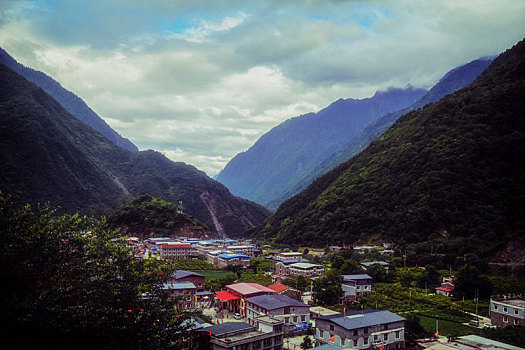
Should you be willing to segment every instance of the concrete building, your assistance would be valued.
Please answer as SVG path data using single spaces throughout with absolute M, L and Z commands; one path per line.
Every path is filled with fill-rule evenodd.
M 405 319 L 398 315 L 388 311 L 374 310 L 361 310 L 363 311 L 351 312 L 346 315 L 340 314 L 317 317 L 315 321 L 316 329 L 315 339 L 318 345 L 325 344 L 329 344 L 361 349 L 381 348 L 385 350 L 397 349 L 405 347 L 404 328 Z
M 302 253 L 298 252 L 279 252 L 275 254 L 274 254 L 272 258 L 275 260 L 279 261 L 290 260 L 296 260 L 297 263 L 301 258 L 302 260 Z
M 191 244 L 182 243 L 176 242 L 170 242 L 166 243 L 160 243 L 160 257 L 163 259 L 187 259 L 190 253 L 191 249 Z
M 226 290 L 216 292 L 217 297 L 219 300 L 220 305 L 219 307 L 235 313 L 239 313 L 244 318 L 246 314 L 246 300 L 249 298 L 261 295 L 272 294 L 277 294 L 274 290 L 256 283 L 236 283 L 238 284 L 226 285 Z
M 490 308 L 490 314 L 491 324 L 501 327 L 504 327 L 510 325 L 518 325 L 525 326 L 525 299 L 521 298 L 508 298 L 506 299 L 491 299 Z
M 250 257 L 247 255 L 235 253 L 222 253 L 217 255 L 217 265 L 215 265 L 219 267 L 236 266 L 242 266 L 246 267 L 250 266 Z
M 378 264 L 382 266 L 388 271 L 389 269 L 389 264 L 383 261 L 372 261 L 370 262 L 364 262 L 360 263 L 360 265 L 365 271 L 371 266 L 375 264 Z
M 280 320 L 283 321 L 286 328 L 293 329 L 293 326 L 302 323 L 309 323 L 310 319 L 310 306 L 299 301 L 283 295 L 260 295 L 246 300 L 246 317 L 249 324 L 256 325 L 257 317 L 267 315 Z
M 369 275 L 365 274 L 356 274 L 354 275 L 343 275 L 342 290 L 343 291 L 342 300 L 344 302 L 351 302 L 356 300 L 360 296 L 372 292 L 372 283 L 373 279 Z
M 468 335 L 466 336 L 460 336 L 451 341 L 440 341 L 442 338 L 438 340 L 434 339 L 430 340 L 423 340 L 417 341 L 418 347 L 423 349 L 444 350 L 472 350 L 476 349 L 493 350 L 523 350 L 523 348 L 507 344 L 490 339 L 475 335 Z
M 201 292 L 205 290 L 205 279 L 204 275 L 195 272 L 182 270 L 177 270 L 170 278 L 167 282 L 189 282 L 193 283 L 196 288 L 196 292 Z
M 300 276 L 309 277 L 318 276 L 324 274 L 324 268 L 322 265 L 309 263 L 294 263 L 287 266 L 287 275 L 294 276 Z
M 226 246 L 226 249 L 231 252 L 234 253 L 248 255 L 246 256 L 252 257 L 254 256 L 255 246 L 252 244 L 242 244 L 238 245 L 230 245 Z
M 194 284 L 190 282 L 172 282 L 168 283 L 165 283 L 162 288 L 164 290 L 169 291 L 171 297 L 180 297 L 181 299 L 179 302 L 179 307 L 187 309 L 188 308 L 194 308 L 195 304 L 195 298 L 196 288 Z
M 252 325 L 242 322 L 228 322 L 208 327 L 201 328 L 196 330 L 198 337 L 194 348 L 200 350 L 230 350 L 234 349 L 245 350 L 283 350 L 283 322 L 267 316 L 262 316 L 257 319 L 257 326 Z

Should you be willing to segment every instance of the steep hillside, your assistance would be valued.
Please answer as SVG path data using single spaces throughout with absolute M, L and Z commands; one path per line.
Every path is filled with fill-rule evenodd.
M 264 220 L 270 212 L 254 203 L 234 196 L 222 185 L 206 176 L 204 172 L 184 163 L 175 163 L 156 151 L 132 152 L 113 144 L 101 134 L 72 116 L 56 101 L 41 89 L 5 66 L 0 64 L 0 191 L 12 194 L 19 203 L 33 203 L 49 201 L 52 206 L 62 206 L 61 211 L 69 213 L 79 212 L 98 216 L 111 214 L 115 209 L 139 195 L 148 194 L 170 202 L 183 202 L 186 212 L 207 225 L 215 235 L 238 235 Z
M 0 63 L 20 74 L 30 81 L 34 83 L 45 91 L 61 104 L 65 109 L 75 117 L 87 124 L 107 137 L 110 141 L 119 146 L 132 151 L 138 151 L 138 148 L 130 141 L 122 136 L 114 130 L 101 118 L 82 100 L 78 96 L 62 87 L 59 83 L 47 75 L 43 73 L 21 65 L 4 50 L 0 47 Z
M 256 233 L 258 238 L 279 242 L 322 246 L 335 242 L 352 242 L 376 239 L 390 240 L 405 246 L 419 244 L 436 250 L 444 255 L 494 251 L 511 238 L 523 236 L 525 227 L 525 99 L 525 41 L 502 54 L 469 86 L 445 97 L 439 101 L 405 115 L 364 151 L 313 182 L 307 189 L 283 203 L 279 208 Z
M 138 236 L 143 238 L 150 237 L 182 236 L 189 237 L 205 237 L 209 236 L 210 232 L 208 227 L 194 218 L 187 214 L 177 205 L 156 198 L 148 195 L 142 195 L 131 202 L 116 210 L 108 219 L 108 223 L 111 228 L 119 228 L 122 234 Z
M 434 86 L 423 96 L 415 101 L 412 105 L 395 112 L 388 113 L 370 124 L 337 151 L 325 160 L 318 166 L 311 171 L 306 173 L 287 188 L 266 206 L 272 210 L 276 209 L 282 202 L 305 189 L 317 178 L 365 149 L 371 142 L 377 138 L 395 122 L 401 116 L 413 110 L 424 107 L 426 105 L 437 101 L 446 95 L 466 86 L 473 82 L 479 75 L 492 62 L 493 58 L 481 58 L 451 70 Z
M 254 201 L 266 206 L 285 190 L 295 183 L 297 179 L 308 173 L 361 131 L 368 124 L 386 113 L 406 107 L 423 95 L 427 91 L 420 89 L 409 88 L 405 89 L 391 89 L 385 92 L 378 92 L 371 98 L 359 100 L 351 99 L 344 100 L 340 99 L 316 114 L 312 113 L 290 119 L 266 133 L 248 150 L 235 156 L 217 176 L 217 180 L 224 184 L 235 194 Z

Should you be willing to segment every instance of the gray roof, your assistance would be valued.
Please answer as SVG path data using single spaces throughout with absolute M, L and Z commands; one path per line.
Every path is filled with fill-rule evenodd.
M 191 289 L 196 289 L 195 285 L 193 283 L 189 282 L 175 282 L 171 283 L 164 283 L 163 288 L 164 289 L 176 290 Z
M 371 279 L 373 278 L 366 274 L 356 274 L 352 275 L 343 275 L 343 279 L 346 280 L 358 280 Z
M 254 329 L 252 325 L 242 322 L 226 322 L 224 323 L 215 325 L 198 329 L 197 331 L 209 333 L 211 328 L 212 335 L 220 337 L 227 334 L 243 330 Z
M 269 310 L 292 306 L 303 307 L 307 307 L 308 305 L 296 300 L 286 296 L 282 295 L 262 295 L 258 296 L 250 298 L 249 297 L 247 301 L 252 303 L 264 309 Z
M 406 319 L 390 311 L 369 309 L 350 313 L 345 317 L 343 313 L 319 317 L 318 320 L 328 320 L 348 330 L 356 329 L 373 326 L 375 325 L 396 322 L 405 320 Z
M 172 277 L 176 278 L 174 279 L 179 279 L 184 278 L 190 276 L 204 277 L 204 275 L 195 272 L 182 270 L 177 270 L 173 275 Z
M 311 349 L 324 350 L 344 350 L 345 348 L 335 345 L 325 344 L 326 345 L 322 345 Z

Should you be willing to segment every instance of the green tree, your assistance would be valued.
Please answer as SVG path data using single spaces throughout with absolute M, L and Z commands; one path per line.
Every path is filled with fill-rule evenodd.
M 302 276 L 298 275 L 300 276 L 294 276 L 291 281 L 290 286 L 294 288 L 303 292 L 307 291 L 311 284 L 310 280 L 306 277 Z
M 433 266 L 428 265 L 430 266 L 426 266 L 425 271 L 421 276 L 418 281 L 418 284 L 419 288 L 426 288 L 431 290 L 436 287 L 440 285 L 441 280 L 441 276 L 438 270 Z
M 343 257 L 342 256 L 338 254 L 334 254 L 331 259 L 331 264 L 333 269 L 335 269 L 340 270 L 344 263 L 345 262 Z
M 346 259 L 340 269 L 341 274 L 346 275 L 363 273 L 364 271 L 360 266 L 357 261 L 356 261 L 352 259 Z
M 372 264 L 366 271 L 366 273 L 373 278 L 374 282 L 378 283 L 383 282 L 385 282 L 387 277 L 387 272 L 383 266 L 379 264 Z
M 301 349 L 305 350 L 307 349 L 311 349 L 313 346 L 313 344 L 311 340 L 310 335 L 309 337 L 308 335 L 303 338 L 303 342 L 300 345 Z
M 464 265 L 458 272 L 458 276 L 457 276 L 455 292 L 458 296 L 462 296 L 466 298 L 474 298 L 477 292 L 479 297 L 484 298 L 490 297 L 493 287 L 491 281 L 485 276 L 481 275 L 481 274 L 477 267 L 470 265 Z
M 318 278 L 314 281 L 313 286 L 313 298 L 318 304 L 328 306 L 337 304 L 341 295 L 342 291 L 341 285 L 342 283 L 342 278 L 339 274 L 337 270 L 329 270 L 325 275 Z
M 0 336 L 5 344 L 15 348 L 44 348 L 48 346 L 57 348 L 128 348 L 132 349 L 163 348 L 179 348 L 183 346 L 187 335 L 182 323 L 192 315 L 176 309 L 177 300 L 171 299 L 162 290 L 163 279 L 174 271 L 158 260 L 136 260 L 129 251 L 111 241 L 117 232 L 108 230 L 104 221 L 96 222 L 90 218 L 73 215 L 56 216 L 56 212 L 46 206 L 15 208 L 10 199 L 0 194 L 0 249 L 1 279 L 10 283 L 2 283 L 1 294 Z

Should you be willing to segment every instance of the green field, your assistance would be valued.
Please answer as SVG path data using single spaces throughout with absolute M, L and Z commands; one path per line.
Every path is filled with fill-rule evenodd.
M 439 336 L 452 336 L 473 335 L 471 334 L 477 335 L 481 332 L 479 329 L 467 326 L 460 323 L 446 320 L 439 319 L 438 322 Z M 434 333 L 436 332 L 436 319 L 431 317 L 418 314 L 419 319 L 422 326 L 428 331 Z
M 201 274 L 205 276 L 205 281 L 206 281 L 220 277 L 226 277 L 230 275 L 236 278 L 236 274 L 230 271 L 224 270 L 193 270 L 196 272 Z

